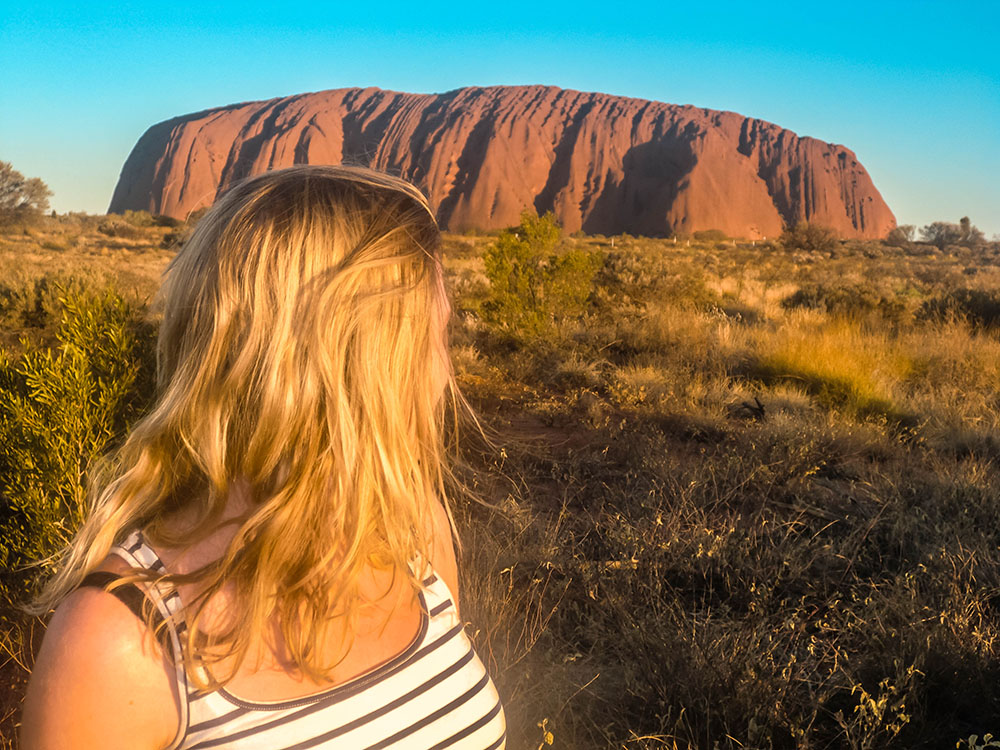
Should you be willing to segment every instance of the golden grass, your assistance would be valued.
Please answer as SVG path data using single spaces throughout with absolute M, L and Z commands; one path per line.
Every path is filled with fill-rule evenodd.
M 460 382 L 502 440 L 502 452 L 465 440 L 468 481 L 492 507 L 460 502 L 456 512 L 466 546 L 462 561 L 463 614 L 506 699 L 512 747 L 612 748 L 762 749 L 968 747 L 971 734 L 1000 733 L 1000 604 L 1000 336 L 957 322 L 919 322 L 915 315 L 925 301 L 960 287 L 990 290 L 1000 286 L 998 250 L 949 253 L 848 242 L 832 256 L 782 251 L 743 243 L 684 243 L 638 238 L 572 238 L 571 245 L 606 253 L 587 314 L 542 341 L 527 342 L 492 329 L 477 313 L 490 291 L 480 258 L 491 237 L 448 236 L 445 265 L 454 299 L 453 360 Z M 93 223 L 0 237 L 0 277 L 25 290 L 48 273 L 111 280 L 151 293 L 168 258 L 159 228 L 133 240 L 103 236 Z M 789 307 L 787 300 L 805 287 L 832 289 L 857 308 L 835 311 Z
M 911 357 L 883 331 L 867 331 L 845 320 L 828 320 L 823 316 L 802 312 L 792 315 L 774 332 L 767 332 L 751 345 L 754 375 L 769 383 L 793 383 L 814 396 L 823 407 L 841 409 L 861 418 L 879 415 L 895 417 L 901 414 L 897 396 L 899 385 L 914 371 Z

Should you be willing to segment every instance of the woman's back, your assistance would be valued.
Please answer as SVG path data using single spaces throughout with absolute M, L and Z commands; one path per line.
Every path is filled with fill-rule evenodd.
M 505 739 L 504 718 L 497 693 L 463 629 L 452 594 L 444 579 L 428 567 L 419 595 L 416 627 L 401 648 L 381 659 L 379 655 L 394 648 L 399 636 L 387 640 L 362 638 L 355 652 L 354 663 L 374 662 L 355 675 L 326 688 L 312 689 L 274 664 L 261 670 L 246 669 L 223 689 L 202 693 L 182 682 L 182 700 L 178 735 L 171 747 L 188 749 L 217 747 L 238 748 L 343 748 L 408 747 L 500 748 Z M 157 553 L 136 532 L 115 552 L 131 567 L 157 569 L 164 565 Z M 179 593 L 152 597 L 166 614 L 177 610 L 181 603 Z M 403 633 L 410 617 L 406 615 L 395 620 L 403 624 Z
M 268 644 L 257 638 L 250 646 L 247 659 L 237 666 L 231 658 L 220 660 L 212 669 L 216 675 L 234 673 L 226 688 L 234 695 L 265 702 L 283 701 L 318 692 L 327 687 L 345 682 L 402 652 L 416 637 L 422 621 L 422 610 L 417 592 L 406 584 L 406 577 L 391 570 L 365 565 L 358 580 L 358 597 L 365 603 L 357 612 L 357 621 L 349 632 L 342 617 L 330 617 L 328 630 L 317 644 L 318 661 L 333 665 L 324 682 L 317 683 L 297 674 L 284 646 L 280 629 L 274 628 L 267 634 Z M 137 559 L 127 553 L 128 543 L 117 547 L 102 568 L 124 575 L 133 568 L 183 575 L 217 562 L 237 531 L 235 521 L 248 510 L 245 487 L 237 484 L 217 529 L 211 534 L 183 547 L 154 546 L 144 539 L 145 554 Z M 435 504 L 431 536 L 433 540 L 430 563 L 444 580 L 449 589 L 457 592 L 457 569 L 446 513 L 440 504 Z M 210 596 L 198 629 L 209 634 L 223 632 L 234 625 L 231 616 L 233 603 L 228 589 L 223 589 Z M 177 588 L 179 602 L 193 602 L 203 591 L 197 583 L 180 583 Z M 173 524 L 176 535 L 181 536 L 190 519 L 177 518 Z
M 348 645 L 341 630 L 333 628 L 323 647 L 329 657 L 341 659 L 326 685 L 307 680 L 263 642 L 254 645 L 255 658 L 245 661 L 222 690 L 200 691 L 189 683 L 183 667 L 184 637 L 183 602 L 198 595 L 198 585 L 180 585 L 175 592 L 155 585 L 141 586 L 142 600 L 156 607 L 167 628 L 158 638 L 164 660 L 146 650 L 149 633 L 139 629 L 128 640 L 147 639 L 139 648 L 154 665 L 159 662 L 176 697 L 167 724 L 176 728 L 170 741 L 156 747 L 183 750 L 198 748 L 346 748 L 389 747 L 417 749 L 443 747 L 493 750 L 505 746 L 505 717 L 495 688 L 462 626 L 457 605 L 457 571 L 444 508 L 435 507 L 432 562 L 422 573 L 420 592 L 413 596 L 401 576 L 372 569 L 362 582 L 360 594 L 374 605 L 364 609 Z M 103 587 L 112 576 L 124 576 L 137 569 L 158 573 L 185 573 L 215 561 L 234 533 L 234 525 L 225 523 L 213 534 L 188 547 L 155 549 L 136 531 L 116 548 L 89 585 Z M 206 605 L 206 624 L 225 628 L 227 604 L 224 590 Z M 37 666 L 39 671 L 59 670 L 44 647 Z M 116 667 L 127 675 L 140 666 L 133 657 Z M 81 651 L 89 648 L 86 637 L 62 646 Z M 137 622 L 145 619 L 135 596 L 130 604 Z M 120 714 L 111 704 L 103 722 L 113 723 Z M 129 600 L 120 589 L 102 596 Z M 149 712 L 162 721 L 165 711 L 162 707 Z M 182 622 L 178 629 L 169 625 L 175 616 Z M 35 737 L 28 737 L 25 746 L 35 746 Z

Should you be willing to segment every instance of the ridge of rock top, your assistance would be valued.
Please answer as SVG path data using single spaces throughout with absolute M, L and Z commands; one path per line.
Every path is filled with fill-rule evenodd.
M 895 218 L 854 153 L 845 147 L 797 135 L 774 124 L 729 112 L 543 86 L 464 87 L 444 94 L 410 94 L 370 88 L 346 88 L 232 105 L 181 116 L 152 126 L 137 142 L 123 168 L 108 211 L 141 210 L 181 218 L 212 202 L 232 184 L 250 175 L 295 164 L 360 164 L 399 175 L 424 189 L 442 227 L 452 231 L 516 226 L 522 210 L 553 211 L 566 231 L 658 236 L 716 228 L 733 237 L 768 238 L 803 220 L 829 226 L 843 237 L 882 238 L 895 224 Z

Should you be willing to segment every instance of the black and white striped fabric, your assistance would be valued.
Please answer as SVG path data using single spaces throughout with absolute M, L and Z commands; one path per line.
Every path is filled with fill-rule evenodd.
M 189 688 L 180 657 L 184 625 L 169 628 L 182 701 L 180 727 L 170 750 L 207 750 L 211 748 L 230 748 L 234 750 L 297 750 L 307 748 L 347 750 L 390 748 L 394 750 L 428 750 L 432 748 L 451 748 L 455 750 L 498 750 L 506 746 L 505 718 L 497 692 L 461 624 L 449 588 L 429 570 L 420 595 L 423 612 L 419 633 L 407 649 L 389 661 L 356 678 L 316 694 L 277 703 L 242 700 L 223 689 L 202 694 Z M 134 567 L 163 571 L 162 563 L 137 531 L 113 551 Z M 174 592 L 164 594 L 154 586 L 146 592 L 168 622 L 182 622 L 180 597 Z

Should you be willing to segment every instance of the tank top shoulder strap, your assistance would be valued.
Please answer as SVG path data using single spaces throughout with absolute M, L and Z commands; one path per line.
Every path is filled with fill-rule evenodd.
M 420 583 L 423 602 L 432 624 L 446 624 L 450 627 L 459 622 L 455 597 L 446 583 L 437 573 L 431 565 L 418 556 L 411 564 L 411 569 L 417 577 Z
M 173 661 L 180 700 L 180 721 L 177 734 L 166 750 L 173 750 L 180 746 L 186 734 L 189 721 L 189 689 L 183 655 L 182 639 L 186 630 L 181 599 L 174 589 L 155 582 L 135 584 L 137 591 L 142 597 L 138 607 L 150 606 L 146 602 L 155 607 L 154 623 L 164 622 L 165 626 L 158 631 L 164 636 L 165 646 L 164 651 Z M 158 573 L 167 573 L 166 568 L 154 550 L 145 541 L 140 531 L 135 531 L 120 544 L 112 547 L 111 552 L 120 557 L 133 568 L 139 568 Z M 112 594 L 128 587 L 121 586 L 111 590 Z M 127 594 L 133 601 L 136 596 Z
M 129 583 L 118 585 L 113 585 L 126 576 L 104 571 L 95 571 L 85 576 L 79 585 L 80 588 L 90 587 L 103 589 L 114 596 L 122 603 L 139 619 L 145 622 L 151 615 L 157 638 L 166 655 L 172 659 L 174 655 L 168 632 L 163 626 L 164 619 L 154 600 L 142 589 L 136 583 Z

